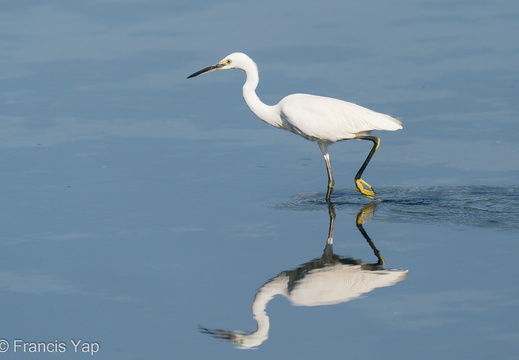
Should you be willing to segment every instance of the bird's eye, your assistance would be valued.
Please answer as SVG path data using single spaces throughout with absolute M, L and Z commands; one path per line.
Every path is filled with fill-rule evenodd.
M 226 61 L 227 66 L 228 64 L 229 66 L 232 62 L 232 60 L 228 59 Z

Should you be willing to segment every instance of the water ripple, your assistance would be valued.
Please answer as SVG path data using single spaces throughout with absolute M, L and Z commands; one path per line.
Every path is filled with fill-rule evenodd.
M 443 186 L 429 187 L 382 187 L 377 189 L 378 199 L 374 201 L 364 198 L 354 191 L 339 191 L 334 194 L 333 200 L 336 210 L 341 211 L 356 212 L 366 204 L 375 203 L 378 208 L 374 219 L 393 222 L 428 223 L 454 223 L 469 226 L 509 229 L 519 229 L 519 186 L 513 186 L 479 186 L 447 187 Z M 324 194 L 300 194 L 284 202 L 272 207 L 281 210 L 294 210 L 307 211 L 324 210 L 328 204 L 324 201 Z

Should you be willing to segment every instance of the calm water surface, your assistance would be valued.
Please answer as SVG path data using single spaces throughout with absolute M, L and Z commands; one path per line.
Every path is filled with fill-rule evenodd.
M 187 5 L 169 1 L 99 1 L 80 3 L 58 0 L 45 2 L 3 2 L 0 6 L 0 164 L 1 168 L 0 305 L 0 356 L 9 359 L 73 359 L 87 356 L 98 359 L 281 359 L 331 357 L 403 359 L 517 359 L 519 352 L 519 293 L 514 266 L 519 253 L 519 134 L 518 119 L 519 7 L 512 1 L 403 1 L 369 3 L 268 1 L 259 3 L 194 1 Z M 402 119 L 404 130 L 380 134 L 383 144 L 363 176 L 380 194 L 376 202 L 360 197 L 353 187 L 353 177 L 370 147 L 362 142 L 344 142 L 330 147 L 337 185 L 332 207 L 325 203 L 326 173 L 318 147 L 293 135 L 273 129 L 254 118 L 241 99 L 242 72 L 229 70 L 186 81 L 185 77 L 235 51 L 247 52 L 259 64 L 261 79 L 258 95 L 271 104 L 293 92 L 308 92 L 350 100 Z

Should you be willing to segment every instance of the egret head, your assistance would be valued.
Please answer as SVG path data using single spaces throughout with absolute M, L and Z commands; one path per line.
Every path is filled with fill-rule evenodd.
M 255 63 L 245 54 L 241 53 L 233 53 L 227 56 L 216 64 L 209 66 L 190 75 L 188 78 L 190 78 L 207 73 L 218 70 L 231 69 L 237 68 L 245 70 L 249 66 Z

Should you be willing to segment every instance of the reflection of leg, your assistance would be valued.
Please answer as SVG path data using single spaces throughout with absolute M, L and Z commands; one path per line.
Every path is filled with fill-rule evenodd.
M 370 246 L 378 260 L 377 265 L 384 265 L 385 261 L 380 253 L 363 227 L 363 224 L 368 221 L 373 217 L 376 207 L 376 203 L 371 203 L 366 205 L 361 209 L 357 215 L 356 220 L 356 226 Z
M 336 215 L 333 203 L 328 202 L 329 222 L 329 228 L 327 242 L 325 247 L 323 251 L 323 254 L 320 261 L 324 264 L 332 263 L 336 260 L 337 256 L 333 253 L 333 245 L 334 227 Z
M 333 244 L 334 225 L 336 216 L 336 214 L 334 209 L 334 205 L 331 203 L 330 202 L 328 206 L 329 216 L 329 230 L 328 235 L 327 244 Z
M 375 192 L 373 188 L 366 182 L 361 178 L 363 173 L 371 159 L 380 145 L 380 139 L 376 137 L 372 136 L 357 136 L 356 139 L 369 140 L 374 143 L 372 148 L 361 167 L 357 173 L 355 177 L 355 182 L 357 190 L 367 197 L 371 199 L 375 199 Z

